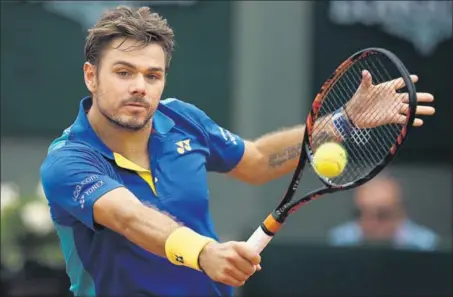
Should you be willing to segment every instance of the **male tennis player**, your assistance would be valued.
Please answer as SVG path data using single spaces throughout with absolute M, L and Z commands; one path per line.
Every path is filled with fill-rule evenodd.
M 77 119 L 51 146 L 41 168 L 42 182 L 64 255 L 71 284 L 70 290 L 77 296 L 232 296 L 232 287 L 242 285 L 260 266 L 260 256 L 244 242 L 219 242 L 209 213 L 207 171 L 223 172 L 247 183 L 260 184 L 279 177 L 293 170 L 297 162 L 297 154 L 303 129 L 298 127 L 264 136 L 255 141 L 247 141 L 219 126 L 202 111 L 195 106 L 176 99 L 161 100 L 173 47 L 173 32 L 165 20 L 145 7 L 138 9 L 119 7 L 105 14 L 89 32 L 85 47 L 86 61 L 83 67 L 85 84 L 91 95 L 82 99 Z M 432 101 L 432 95 L 423 95 L 426 101 Z M 433 112 L 422 110 L 426 114 Z

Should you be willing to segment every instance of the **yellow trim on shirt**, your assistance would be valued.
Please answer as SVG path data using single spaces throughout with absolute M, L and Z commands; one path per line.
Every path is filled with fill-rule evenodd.
M 136 171 L 141 178 L 149 185 L 153 192 L 156 197 L 157 197 L 157 193 L 154 182 L 153 181 L 153 177 L 151 171 L 140 166 L 134 163 L 126 158 L 120 154 L 116 153 L 113 153 L 116 164 L 120 167 L 131 170 Z

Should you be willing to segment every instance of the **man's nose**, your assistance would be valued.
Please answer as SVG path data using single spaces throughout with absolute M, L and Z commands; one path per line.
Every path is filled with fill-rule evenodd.
M 145 89 L 146 83 L 145 79 L 142 75 L 138 75 L 134 80 L 131 85 L 129 90 L 132 95 L 139 97 L 144 97 L 146 94 L 146 87 Z

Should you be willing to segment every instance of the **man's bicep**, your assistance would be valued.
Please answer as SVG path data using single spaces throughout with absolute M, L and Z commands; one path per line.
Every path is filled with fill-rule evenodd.
M 106 174 L 98 160 L 93 156 L 88 153 L 73 153 L 63 150 L 60 152 L 56 152 L 46 158 L 41 168 L 41 175 L 42 183 L 45 194 L 51 205 L 54 204 L 59 206 L 91 229 L 95 230 L 97 226 L 95 223 L 93 213 L 93 206 L 96 201 L 112 190 L 123 186 L 118 182 Z
M 244 140 L 244 151 L 242 157 L 235 167 L 229 172 L 228 171 L 228 175 L 238 180 L 252 184 L 258 184 L 261 179 L 260 177 L 264 173 L 259 171 L 259 168 L 263 168 L 262 163 L 266 161 L 263 156 L 253 142 Z

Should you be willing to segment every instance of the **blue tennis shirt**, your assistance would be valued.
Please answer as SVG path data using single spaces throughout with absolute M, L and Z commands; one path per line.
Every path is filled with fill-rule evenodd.
M 71 285 L 70 290 L 77 296 L 230 296 L 233 288 L 213 281 L 204 273 L 182 266 L 173 265 L 166 259 L 150 253 L 131 242 L 121 235 L 95 223 L 93 217 L 93 204 L 99 197 L 115 188 L 125 186 L 143 203 L 168 213 L 187 226 L 201 234 L 218 240 L 209 211 L 209 194 L 207 180 L 207 171 L 228 172 L 238 163 L 244 153 L 244 143 L 242 139 L 219 126 L 202 111 L 193 105 L 176 99 L 162 100 L 153 117 L 153 131 L 150 138 L 149 147 L 151 171 L 144 169 L 109 149 L 97 136 L 87 120 L 86 112 L 92 104 L 91 97 L 85 97 L 81 102 L 77 119 L 61 136 L 53 141 L 49 148 L 48 154 L 41 167 L 42 182 L 56 230 L 59 236 Z

